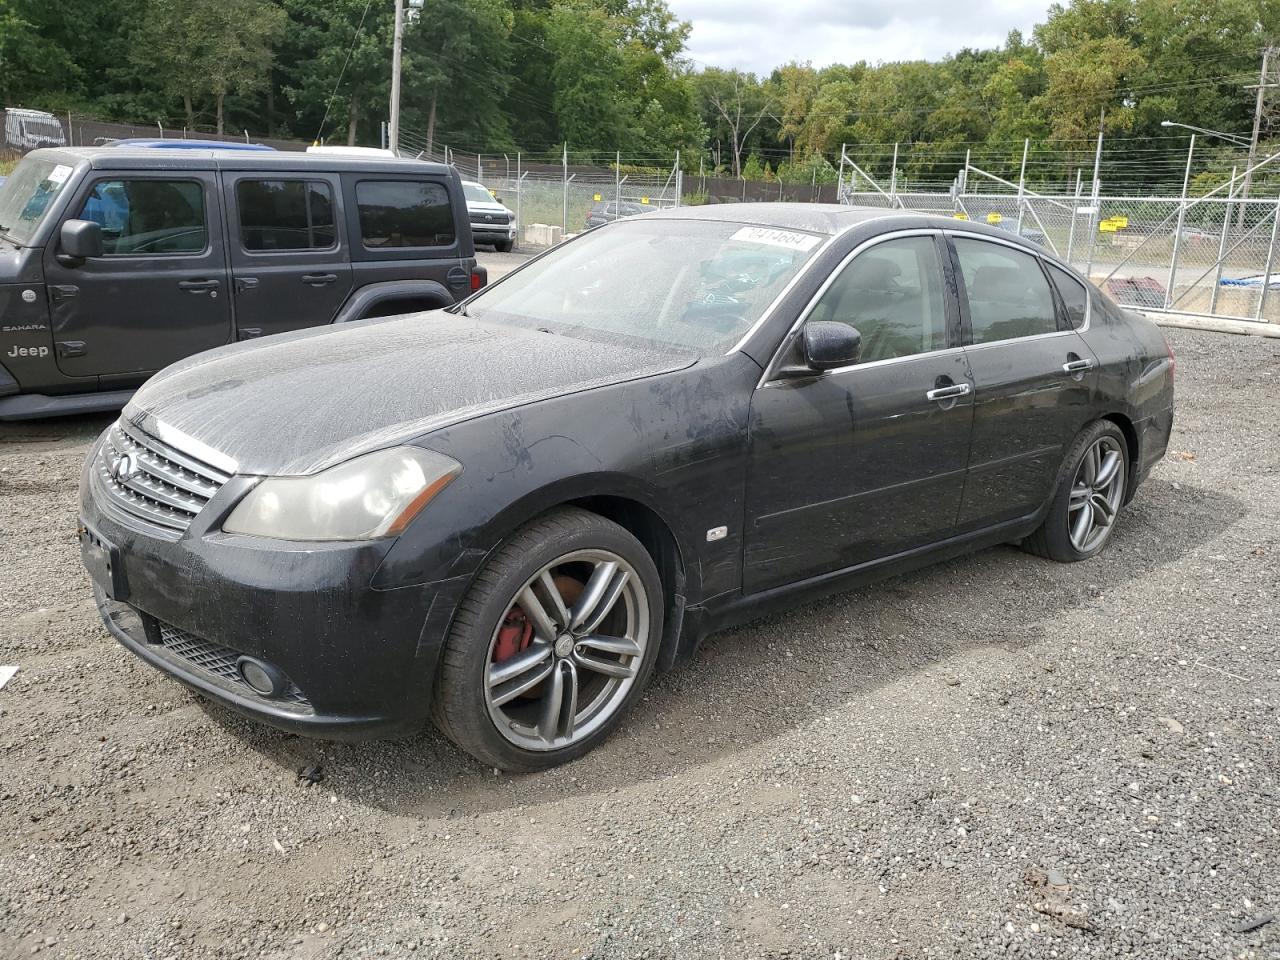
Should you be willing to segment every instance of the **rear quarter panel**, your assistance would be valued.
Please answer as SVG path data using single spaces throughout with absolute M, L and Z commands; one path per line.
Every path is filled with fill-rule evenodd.
M 1133 454 L 1139 482 L 1165 453 L 1172 425 L 1173 407 L 1173 366 L 1165 339 L 1158 326 L 1143 315 L 1120 308 L 1103 295 L 1091 289 L 1090 320 L 1082 335 L 1099 360 L 1097 386 L 1099 411 L 1123 414 L 1134 426 L 1139 448 Z

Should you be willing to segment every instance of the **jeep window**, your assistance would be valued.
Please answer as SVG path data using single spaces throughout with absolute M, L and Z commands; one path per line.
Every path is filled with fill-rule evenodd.
M 177 180 L 138 179 L 99 181 L 86 199 L 78 218 L 101 224 L 105 255 L 182 254 L 204 251 L 207 243 L 203 186 L 198 182 Z
M 326 249 L 334 246 L 336 238 L 331 188 L 323 181 L 240 180 L 237 187 L 241 242 L 246 250 L 255 252 Z
M 363 244 L 368 248 L 397 248 L 449 246 L 455 242 L 453 213 L 446 188 L 441 183 L 424 181 L 362 181 L 356 184 L 356 196 Z
M 69 181 L 72 167 L 48 159 L 29 157 L 21 161 L 0 188 L 0 230 L 17 244 L 26 244 L 32 237 L 54 199 Z

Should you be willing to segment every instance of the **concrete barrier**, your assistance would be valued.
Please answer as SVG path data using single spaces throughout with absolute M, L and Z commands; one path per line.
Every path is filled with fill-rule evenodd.
M 553 246 L 561 241 L 563 231 L 560 225 L 534 224 L 526 225 L 523 229 L 521 241 L 532 246 L 545 247 Z

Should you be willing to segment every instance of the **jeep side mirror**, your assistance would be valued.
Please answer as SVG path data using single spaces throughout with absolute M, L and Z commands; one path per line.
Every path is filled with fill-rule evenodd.
M 72 219 L 63 223 L 60 236 L 61 246 L 60 261 L 69 265 L 78 265 L 90 258 L 104 256 L 104 243 L 100 224 L 92 221 Z
M 804 361 L 811 370 L 824 371 L 858 363 L 861 347 L 861 335 L 855 328 L 845 323 L 832 321 L 811 321 L 804 326 L 802 344 Z

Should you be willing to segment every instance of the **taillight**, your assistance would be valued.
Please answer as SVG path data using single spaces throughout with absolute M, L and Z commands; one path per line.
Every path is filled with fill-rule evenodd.
M 470 288 L 472 292 L 480 290 L 484 284 L 484 279 L 479 271 L 473 270 L 470 275 Z

